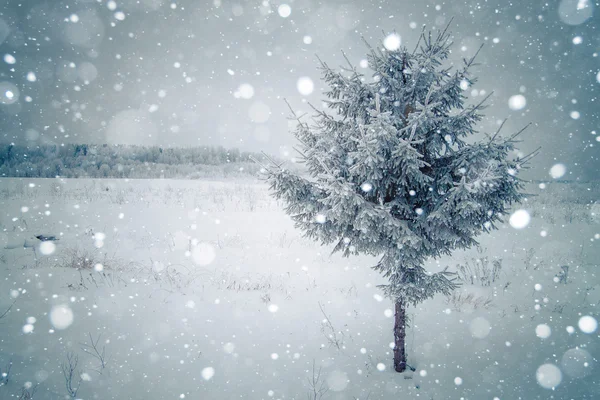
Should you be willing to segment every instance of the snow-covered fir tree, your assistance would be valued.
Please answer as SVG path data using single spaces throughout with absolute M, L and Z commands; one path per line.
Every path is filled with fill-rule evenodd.
M 311 177 L 295 174 L 277 165 L 268 166 L 268 180 L 275 196 L 285 202 L 287 212 L 307 237 L 325 244 L 335 244 L 334 251 L 349 255 L 363 253 L 382 257 L 374 268 L 390 281 L 381 288 L 395 304 L 394 351 L 394 369 L 400 373 L 408 367 L 405 346 L 406 309 L 440 293 L 448 295 L 457 285 L 450 271 L 430 273 L 423 266 L 426 260 L 450 254 L 452 250 L 468 248 L 476 243 L 476 235 L 495 228 L 512 203 L 520 201 L 522 182 L 515 176 L 529 157 L 512 159 L 516 135 L 505 138 L 496 133 L 475 141 L 474 137 L 484 104 L 466 105 L 462 89 L 476 82 L 469 72 L 475 58 L 466 60 L 460 68 L 453 70 L 444 66 L 450 52 L 450 35 L 445 31 L 436 34 L 422 34 L 414 51 L 401 47 L 390 49 L 369 47 L 368 63 L 373 72 L 372 80 L 364 76 L 351 65 L 337 72 L 321 61 L 324 80 L 330 89 L 326 91 L 328 111 L 316 110 L 313 120 L 308 122 L 294 114 L 298 124 L 294 133 L 299 142 L 298 151 Z

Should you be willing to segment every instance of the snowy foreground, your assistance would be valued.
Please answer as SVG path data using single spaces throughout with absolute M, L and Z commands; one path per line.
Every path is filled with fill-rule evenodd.
M 411 309 L 406 348 L 415 373 L 396 374 L 392 368 L 392 305 L 376 287 L 385 281 L 370 269 L 376 258 L 329 256 L 330 250 L 303 239 L 263 184 L 251 182 L 210 182 L 158 180 L 111 180 L 1 179 L 0 184 L 0 316 L 11 307 L 0 320 L 0 373 L 9 375 L 0 377 L 0 399 L 16 398 L 36 390 L 34 399 L 307 399 L 587 399 L 598 398 L 600 391 L 600 343 L 596 323 L 600 298 L 600 280 L 598 276 L 600 211 L 589 203 L 599 198 L 600 185 L 551 183 L 543 191 L 535 184 L 527 189 L 537 195 L 521 206 L 532 218 L 523 230 L 508 225 L 480 239 L 482 247 L 430 262 L 429 269 L 459 268 L 466 283 L 450 298 L 440 296 Z M 41 242 L 36 235 L 55 236 L 60 240 Z M 520 211 L 515 226 L 526 223 L 526 214 Z

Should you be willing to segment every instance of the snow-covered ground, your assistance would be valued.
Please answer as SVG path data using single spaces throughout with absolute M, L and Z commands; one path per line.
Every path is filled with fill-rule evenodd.
M 12 399 L 36 388 L 35 399 L 307 399 L 508 399 L 594 399 L 600 394 L 599 333 L 594 326 L 600 301 L 600 281 L 597 270 L 600 257 L 600 211 L 588 203 L 600 195 L 600 185 L 552 183 L 543 190 L 532 184 L 528 190 L 536 195 L 520 206 L 532 219 L 523 230 L 506 225 L 481 239 L 481 247 L 430 262 L 433 271 L 448 266 L 477 276 L 472 285 L 470 279 L 450 298 L 440 296 L 408 311 L 411 317 L 407 340 L 409 362 L 417 371 L 398 375 L 392 370 L 392 304 L 377 290 L 382 278 L 369 268 L 377 259 L 369 257 L 343 258 L 301 237 L 263 183 L 154 180 L 83 180 L 1 179 L 0 184 L 0 315 L 9 310 L 0 320 L 0 372 L 4 374 L 12 361 L 9 376 L 1 378 L 0 399 Z M 71 387 L 79 391 L 70 398 L 62 369 L 69 357 L 78 359 Z M 56 242 L 40 242 L 35 235 L 59 237 Z M 567 282 L 560 281 L 562 266 L 568 266 Z M 488 279 L 478 270 L 492 271 Z M 97 343 L 95 356 L 90 341 Z

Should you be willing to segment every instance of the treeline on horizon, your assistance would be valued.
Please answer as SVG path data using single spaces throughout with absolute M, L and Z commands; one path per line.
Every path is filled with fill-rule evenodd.
M 58 176 L 66 178 L 129 178 L 133 179 L 154 178 L 178 178 L 189 179 L 254 176 L 258 176 L 261 167 L 251 160 L 251 156 L 259 160 L 265 159 L 262 154 L 218 147 L 165 148 L 156 146 L 147 146 L 91 144 L 37 145 L 33 146 L 2 144 L 0 148 L 0 177 L 54 178 Z

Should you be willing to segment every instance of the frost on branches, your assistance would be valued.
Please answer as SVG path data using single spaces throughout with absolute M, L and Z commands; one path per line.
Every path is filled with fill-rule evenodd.
M 370 48 L 368 59 L 374 78 L 369 82 L 353 66 L 341 72 L 335 71 L 322 62 L 323 79 L 330 88 L 326 91 L 328 111 L 317 110 L 311 123 L 295 115 L 298 123 L 294 133 L 299 142 L 299 151 L 310 175 L 307 179 L 275 165 L 268 168 L 268 180 L 276 197 L 285 201 L 287 212 L 306 236 L 325 244 L 335 243 L 334 250 L 347 255 L 364 253 L 383 257 L 374 268 L 390 281 L 381 288 L 396 304 L 395 351 L 395 369 L 401 373 L 407 366 L 404 345 L 406 307 L 423 301 L 438 293 L 449 294 L 457 285 L 449 271 L 431 273 L 422 268 L 427 258 L 450 254 L 452 250 L 467 248 L 477 243 L 475 237 L 483 231 L 494 229 L 512 203 L 520 201 L 522 182 L 514 175 L 532 155 L 519 159 L 510 159 L 517 134 L 507 138 L 499 137 L 498 132 L 479 141 L 467 140 L 474 133 L 484 105 L 466 105 L 461 86 L 476 82 L 469 72 L 475 58 L 465 60 L 461 69 L 454 71 L 442 66 L 450 51 L 449 34 L 445 31 L 435 36 L 423 34 L 414 52 L 402 47 L 392 51 Z

